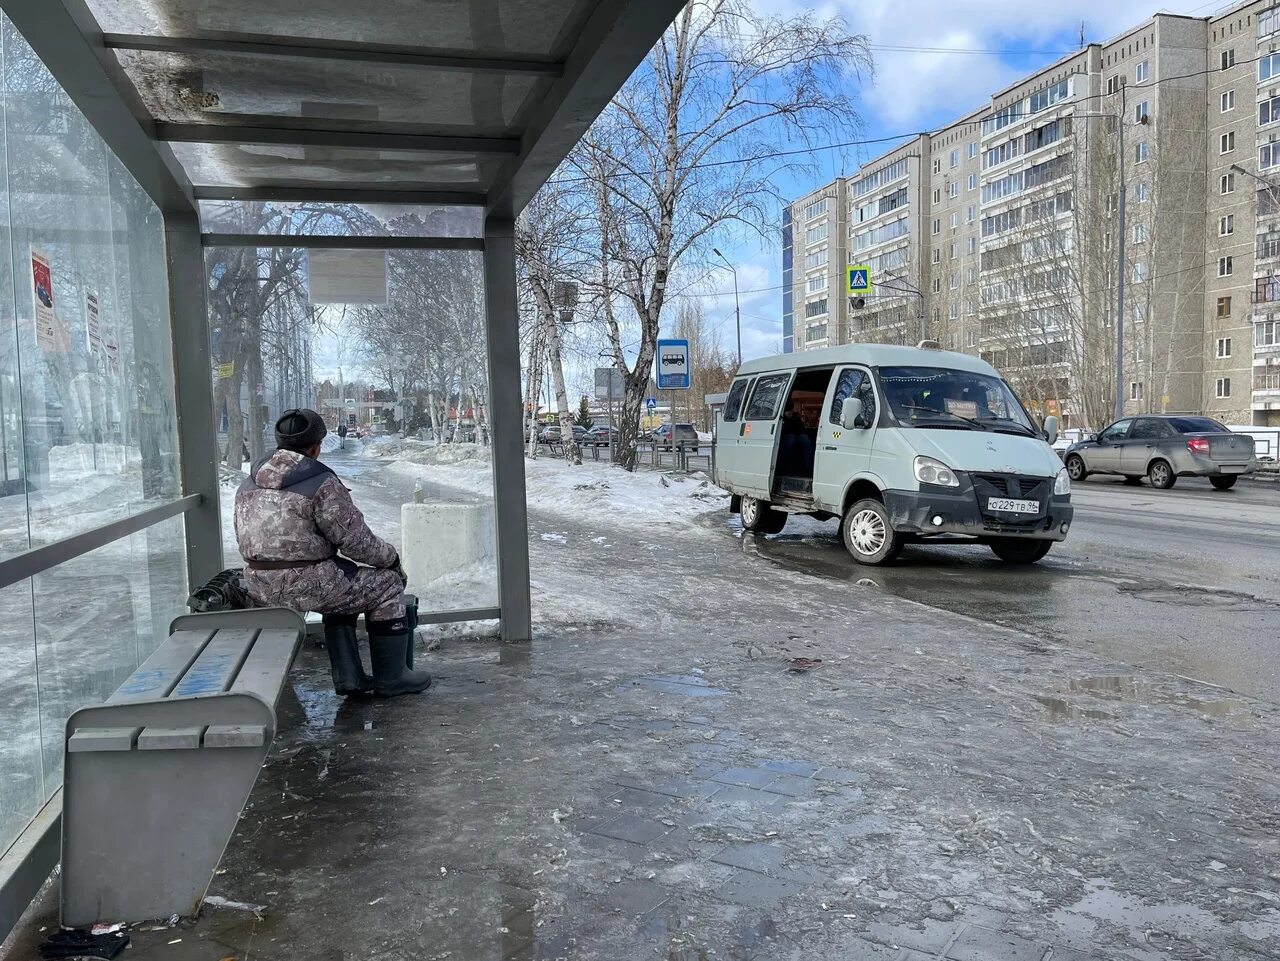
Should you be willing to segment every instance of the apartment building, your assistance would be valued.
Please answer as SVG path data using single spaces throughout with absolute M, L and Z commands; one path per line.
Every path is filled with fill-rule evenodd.
M 789 345 L 794 350 L 810 349 L 848 342 L 849 305 L 845 294 L 844 266 L 847 261 L 847 180 L 840 178 L 791 204 L 784 220 L 784 315 L 789 314 L 790 323 L 784 326 L 784 352 Z
M 821 345 L 852 340 L 914 343 L 923 331 L 951 348 L 983 355 L 1006 374 L 1032 406 L 1081 426 L 1109 418 L 1116 397 L 1116 314 L 1123 319 L 1122 383 L 1125 411 L 1206 412 L 1231 424 L 1280 424 L 1280 5 L 1259 0 L 1204 18 L 1160 14 L 1108 42 L 1089 45 L 998 93 L 968 116 L 870 161 L 847 180 L 847 263 L 871 263 L 878 295 L 848 310 L 845 325 L 830 328 Z M 880 200 L 897 193 L 905 205 L 881 211 Z M 1126 223 L 1120 237 L 1121 179 Z

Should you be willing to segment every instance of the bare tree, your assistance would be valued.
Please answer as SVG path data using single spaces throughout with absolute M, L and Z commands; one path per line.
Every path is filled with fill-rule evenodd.
M 857 111 L 849 80 L 871 72 L 871 61 L 865 38 L 850 34 L 843 19 L 821 20 L 810 12 L 789 18 L 759 14 L 747 0 L 691 0 L 657 44 L 646 61 L 593 126 L 570 164 L 588 186 L 596 236 L 595 311 L 624 384 L 617 463 L 634 470 L 639 419 L 673 271 L 704 253 L 715 231 L 734 223 L 762 232 L 772 228 L 778 200 L 770 179 L 783 170 L 811 164 L 806 149 L 857 129 Z

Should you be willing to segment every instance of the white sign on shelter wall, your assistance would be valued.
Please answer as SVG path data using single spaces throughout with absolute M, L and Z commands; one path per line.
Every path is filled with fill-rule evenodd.
M 388 300 L 386 250 L 332 249 L 312 249 L 307 252 L 307 266 L 309 301 L 312 305 L 335 304 L 386 305 Z

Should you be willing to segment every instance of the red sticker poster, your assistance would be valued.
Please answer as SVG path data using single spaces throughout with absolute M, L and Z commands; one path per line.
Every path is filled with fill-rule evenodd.
M 31 253 L 32 265 L 33 292 L 35 332 L 37 346 L 46 351 L 58 350 L 51 265 L 48 258 L 33 247 Z

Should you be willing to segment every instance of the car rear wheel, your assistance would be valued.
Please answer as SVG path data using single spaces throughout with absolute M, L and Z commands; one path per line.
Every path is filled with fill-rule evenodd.
M 841 532 L 846 547 L 857 562 L 868 565 L 876 565 L 888 563 L 895 559 L 902 550 L 904 539 L 893 530 L 887 510 L 880 501 L 868 498 L 858 501 L 849 508 L 842 521 Z
M 1140 486 L 1142 481 L 1142 475 L 1125 475 L 1124 480 L 1125 484 L 1132 486 Z
M 764 534 L 776 534 L 782 532 L 787 519 L 787 513 L 776 509 L 766 502 L 750 496 L 743 496 L 740 505 L 740 512 L 743 528 L 749 532 Z
M 1034 563 L 1046 556 L 1054 542 L 1047 540 L 1036 540 L 1014 539 L 996 539 L 990 543 L 990 547 L 999 558 L 1007 563 L 1023 565 Z
M 1073 454 L 1068 457 L 1065 464 L 1069 477 L 1072 482 L 1080 482 L 1087 478 L 1088 472 L 1082 457 Z
M 1156 460 L 1149 466 L 1147 474 L 1149 481 L 1154 488 L 1162 490 L 1170 489 L 1175 485 L 1177 477 L 1169 463 L 1163 460 Z
M 1238 478 L 1234 475 L 1220 476 L 1210 477 L 1210 481 L 1213 487 L 1217 490 L 1223 491 L 1228 490 L 1235 486 Z

